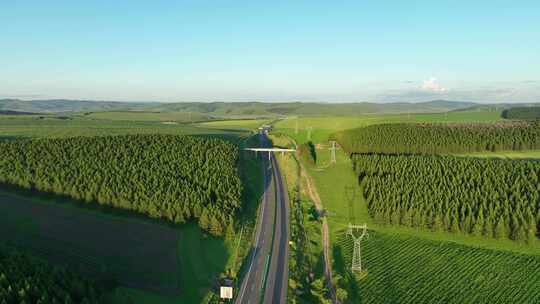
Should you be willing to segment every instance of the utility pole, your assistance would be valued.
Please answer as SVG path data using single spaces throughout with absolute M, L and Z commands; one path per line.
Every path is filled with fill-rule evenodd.
M 331 156 L 330 163 L 336 163 L 336 141 L 330 141 L 331 146 L 330 148 L 331 152 Z
M 362 272 L 361 249 L 361 241 L 364 237 L 368 237 L 367 224 L 359 225 L 355 225 L 349 224 L 349 227 L 347 233 L 353 240 L 354 244 L 353 249 L 353 253 L 351 269 L 354 273 L 356 271 L 358 272 Z M 354 231 L 358 231 L 361 230 L 362 232 L 360 236 L 355 235 Z

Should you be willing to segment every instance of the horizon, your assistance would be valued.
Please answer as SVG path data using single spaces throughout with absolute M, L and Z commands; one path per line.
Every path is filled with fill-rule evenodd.
M 311 101 L 307 100 L 303 101 L 294 100 L 282 101 L 240 100 L 242 101 L 215 100 L 201 101 L 162 101 L 150 100 L 146 101 L 138 100 L 105 100 L 58 98 L 35 99 L 13 98 L 7 98 L 0 96 L 0 101 L 40 102 L 53 101 L 65 101 L 99 103 L 120 103 L 143 104 L 167 104 L 190 103 L 249 103 L 272 104 L 290 104 L 294 103 L 307 104 L 324 104 L 333 105 L 356 104 L 377 104 L 382 105 L 389 104 L 418 104 L 444 102 L 455 103 L 467 103 L 482 106 L 494 106 L 511 104 L 514 105 L 523 105 L 540 104 L 540 102 L 488 102 L 484 102 L 461 100 L 436 99 L 420 101 L 339 101 L 335 102 L 321 101 Z
M 241 100 L 237 101 L 231 100 L 218 100 L 196 101 L 164 101 L 150 100 L 146 101 L 140 100 L 109 100 L 87 99 L 55 98 L 34 99 L 14 98 L 4 97 L 0 96 L 0 101 L 40 102 L 49 101 L 67 101 L 80 102 L 103 103 L 110 103 L 155 104 L 166 104 L 189 103 L 246 103 L 275 104 L 299 103 L 304 104 L 325 104 L 332 105 L 355 104 L 417 104 L 443 102 L 458 103 L 468 103 L 481 106 L 500 105 L 504 105 L 508 104 L 519 105 L 540 104 L 540 101 L 536 102 L 505 101 L 495 102 L 485 102 L 461 100 L 435 99 L 420 101 L 337 101 L 333 102 L 327 101 L 313 101 L 307 100 L 303 101 L 295 100 L 277 100 L 273 101 L 251 100 Z
M 360 3 L 348 1 L 335 5 L 314 1 L 262 3 L 242 2 L 181 2 L 137 3 L 122 1 L 111 3 L 88 3 L 28 1 L 24 3 L 0 3 L 0 16 L 8 26 L 0 29 L 0 38 L 4 47 L 0 51 L 0 99 L 43 100 L 57 99 L 94 101 L 137 102 L 142 101 L 167 103 L 188 102 L 264 102 L 367 103 L 423 102 L 435 100 L 463 101 L 483 104 L 540 102 L 540 39 L 533 39 L 540 34 L 540 3 L 531 0 L 516 4 L 487 1 L 442 3 L 427 1 L 411 3 Z

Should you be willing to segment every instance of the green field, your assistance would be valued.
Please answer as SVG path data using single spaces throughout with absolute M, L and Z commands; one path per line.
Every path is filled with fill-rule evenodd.
M 318 143 L 326 142 L 334 132 L 377 124 L 387 123 L 410 122 L 440 122 L 445 123 L 468 122 L 494 122 L 500 120 L 501 110 L 492 110 L 480 109 L 482 110 L 460 111 L 441 113 L 417 114 L 413 113 L 409 114 L 362 115 L 354 116 L 329 116 L 307 117 L 291 117 L 280 120 L 274 125 L 276 132 L 284 133 L 292 137 L 299 143 L 307 142 L 309 140 Z
M 135 121 L 147 121 L 170 122 L 179 122 L 188 123 L 208 120 L 212 117 L 199 113 L 185 112 L 154 112 L 132 111 L 112 111 L 110 112 L 98 112 L 90 113 L 85 115 L 86 118 L 108 120 Z
M 507 251 L 491 250 L 469 247 L 450 242 L 432 241 L 418 237 L 382 233 L 378 231 L 370 231 L 369 238 L 363 242 L 363 256 L 364 276 L 359 279 L 349 271 L 351 259 L 352 246 L 350 238 L 338 236 L 338 244 L 334 248 L 334 265 L 338 273 L 344 274 L 339 283 L 350 291 L 347 303 L 536 303 L 540 300 L 540 275 L 540 256 L 515 254 Z
M 110 120 L 96 120 L 78 116 L 74 116 L 67 119 L 60 119 L 54 116 L 24 116 L 0 115 L 0 139 L 46 137 L 99 136 L 133 134 L 174 134 L 210 136 L 218 136 L 230 138 L 237 138 L 249 134 L 250 130 L 240 127 L 223 130 L 216 128 L 207 128 L 196 125 L 174 124 L 167 124 L 157 121 L 132 121 Z
M 238 272 L 251 245 L 251 240 L 262 184 L 258 162 L 248 153 L 242 153 L 241 176 L 245 189 L 243 196 L 243 210 L 237 222 L 237 231 L 233 238 L 216 238 L 208 235 L 192 224 L 174 226 L 178 239 L 175 249 L 179 267 L 172 267 L 164 275 L 174 279 L 165 279 L 169 284 L 174 281 L 179 282 L 180 294 L 175 295 L 169 293 L 133 287 L 120 287 L 114 295 L 115 302 L 122 303 L 200 303 L 213 296 L 211 288 L 224 272 L 236 278 Z M 200 125 L 172 124 L 164 124 L 159 121 L 129 121 L 87 118 L 83 116 L 74 116 L 66 118 L 60 118 L 51 115 L 29 116 L 0 115 L 0 140 L 24 138 L 90 136 L 134 134 L 177 134 L 218 137 L 233 141 L 241 145 L 248 144 L 252 126 L 258 126 L 259 121 L 245 121 L 221 122 L 222 126 L 216 127 L 205 127 Z M 118 215 L 86 208 L 81 209 L 77 203 L 57 204 L 55 198 L 51 203 L 40 198 L 33 197 L 37 204 L 50 204 L 55 206 L 73 209 L 74 214 L 85 214 L 89 212 L 98 218 L 108 219 L 119 216 L 134 221 L 146 221 L 130 215 Z M 3 219 L 3 224 L 10 223 L 23 230 L 18 235 L 25 236 L 24 230 L 31 234 L 31 229 L 27 231 L 28 220 L 19 221 L 10 216 L 10 220 Z M 95 259 L 95 254 L 82 250 L 77 250 L 82 260 Z M 121 261 L 124 254 L 119 251 L 110 257 Z M 97 256 L 98 262 L 105 265 L 110 259 L 103 260 Z M 49 250 L 55 251 L 55 243 L 51 243 Z M 81 262 L 75 257 L 74 264 Z M 135 278 L 142 274 L 133 274 Z
M 479 109 L 467 110 L 461 110 L 444 113 L 430 114 L 420 114 L 412 115 L 412 120 L 419 122 L 457 123 L 460 122 L 495 122 L 501 120 L 501 114 L 502 110 L 491 108 L 477 108 Z
M 241 129 L 254 130 L 264 124 L 269 122 L 271 120 L 265 119 L 237 119 L 233 120 L 222 120 L 207 122 L 203 122 L 195 125 L 205 128 L 226 129 Z
M 399 226 L 379 225 L 370 217 L 349 158 L 341 149 L 337 151 L 337 164 L 329 164 L 328 138 L 333 133 L 340 130 L 380 123 L 405 122 L 493 122 L 499 120 L 500 111 L 481 110 L 432 114 L 411 114 L 365 117 L 331 117 L 288 119 L 277 122 L 274 133 L 286 135 L 300 143 L 307 141 L 307 130 L 301 127 L 303 123 L 312 127 L 311 139 L 317 146 L 317 163 L 314 167 L 303 160 L 310 175 L 313 179 L 325 208 L 330 232 L 334 274 L 338 287 L 348 291 L 348 303 L 420 303 L 427 302 L 444 303 L 480 302 L 507 302 L 506 293 L 513 292 L 499 284 L 500 279 L 515 275 L 509 267 L 498 268 L 496 274 L 487 272 L 482 274 L 475 269 L 488 268 L 491 260 L 510 265 L 514 259 L 524 259 L 530 261 L 523 264 L 535 268 L 540 267 L 540 241 L 529 244 L 507 240 L 495 240 L 458 233 L 434 232 Z M 350 240 L 344 236 L 349 223 L 367 223 L 372 237 L 365 241 L 366 250 L 362 254 L 367 271 L 360 277 L 353 276 L 349 269 L 352 249 Z M 536 150 L 514 153 L 497 152 L 472 155 L 480 157 L 516 157 L 531 158 L 539 156 Z M 519 284 L 519 294 L 526 299 L 537 299 L 539 295 L 531 284 Z M 516 280 L 538 282 L 539 276 L 531 276 L 524 267 Z M 428 284 L 416 285 L 428 278 L 438 281 L 436 286 Z M 463 255 L 459 262 L 451 261 L 456 254 Z M 444 264 L 453 265 L 441 271 L 436 270 Z M 296 120 L 299 121 L 299 131 L 295 132 Z M 469 282 L 477 280 L 478 284 L 471 286 Z M 480 300 L 479 294 L 490 300 Z M 455 273 L 464 274 L 455 278 Z
M 64 199 L 62 203 L 51 197 L 45 200 L 35 195 L 30 198 L 26 195 L 19 197 L 9 193 L 0 193 L 0 230 L 8 234 L 0 233 L 3 241 L 49 260 L 54 264 L 67 265 L 91 275 L 104 269 L 116 276 L 121 285 L 126 284 L 131 288 L 120 287 L 114 295 L 119 303 L 129 298 L 135 303 L 199 303 L 204 298 L 209 296 L 208 292 L 212 282 L 228 269 L 233 267 L 233 258 L 236 254 L 238 239 L 226 239 L 211 237 L 194 224 L 189 224 L 182 226 L 172 226 L 138 217 L 128 216 L 110 211 L 105 212 L 92 208 L 81 208 L 74 203 Z M 29 210 L 38 214 L 32 216 Z M 17 208 L 11 203 L 18 203 Z

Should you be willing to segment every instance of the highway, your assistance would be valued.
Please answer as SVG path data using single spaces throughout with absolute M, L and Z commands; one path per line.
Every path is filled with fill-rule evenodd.
M 248 267 L 236 299 L 236 304 L 277 303 L 286 303 L 286 299 L 288 283 L 289 227 L 289 205 L 287 191 L 282 179 L 277 162 L 273 154 L 268 158 L 266 153 L 261 153 L 263 165 L 263 171 L 265 191 L 262 198 L 258 223 Z M 268 147 L 272 144 L 262 131 L 259 135 L 261 147 Z

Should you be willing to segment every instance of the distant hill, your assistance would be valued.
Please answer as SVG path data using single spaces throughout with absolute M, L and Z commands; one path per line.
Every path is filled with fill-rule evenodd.
M 186 112 L 199 113 L 215 117 L 267 117 L 301 115 L 350 115 L 419 112 L 442 112 L 469 108 L 478 105 L 468 102 L 438 100 L 416 103 L 328 103 L 298 102 L 276 103 L 250 102 L 212 102 L 208 103 L 196 102 L 165 103 L 145 102 L 123 102 L 101 101 L 69 100 L 56 99 L 52 100 L 34 100 L 26 101 L 15 99 L 0 99 L 0 111 L 10 111 L 42 113 L 91 112 L 118 111 L 141 111 L 166 112 Z
M 474 103 L 446 101 L 430 101 L 432 102 L 414 103 L 305 103 L 301 102 L 279 103 L 246 102 L 236 103 L 217 102 L 209 103 L 183 103 L 161 104 L 153 108 L 160 111 L 189 111 L 210 114 L 216 116 L 272 116 L 295 115 L 352 115 L 384 113 L 425 112 L 441 112 L 470 107 L 475 105 Z
M 30 112 L 37 113 L 51 113 L 74 112 L 91 112 L 98 111 L 121 110 L 134 110 L 148 106 L 151 103 L 126 103 L 120 102 L 98 101 L 68 100 L 59 99 L 49 100 L 33 100 L 27 101 L 15 99 L 0 99 L 0 110 L 5 111 Z
M 38 115 L 37 113 L 23 112 L 19 111 L 5 110 L 0 110 L 0 115 Z

